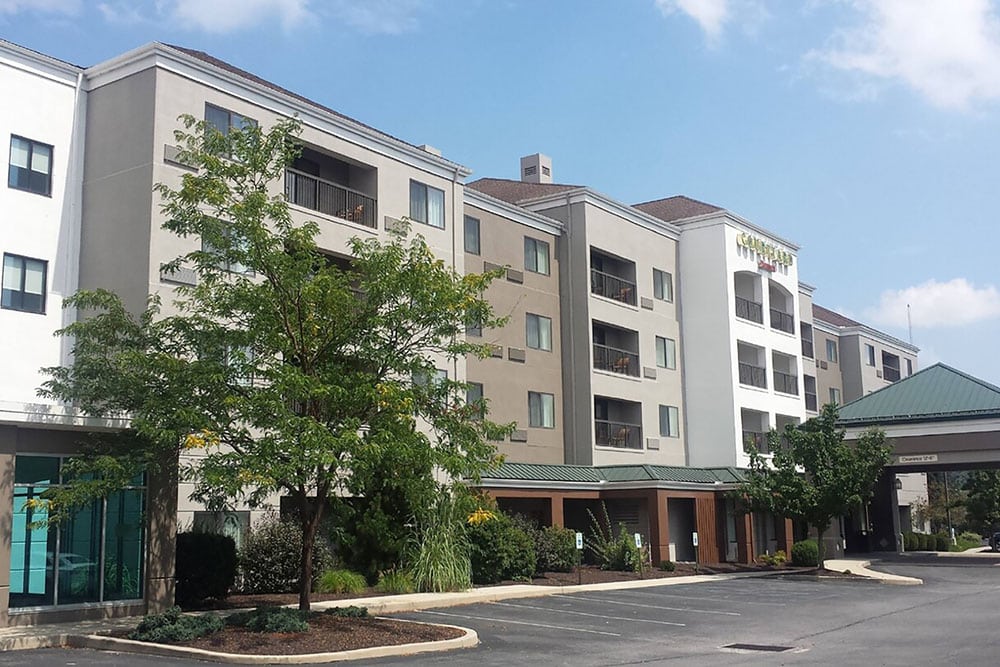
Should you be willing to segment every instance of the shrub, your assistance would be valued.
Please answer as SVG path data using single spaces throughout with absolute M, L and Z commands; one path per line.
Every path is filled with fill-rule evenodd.
M 351 606 L 327 608 L 324 613 L 328 615 L 347 618 L 364 618 L 368 617 L 368 609 L 365 607 L 351 605 Z
M 660 561 L 659 566 L 658 566 L 660 570 L 668 572 L 673 572 L 676 568 L 676 564 L 672 561 L 668 560 Z
M 381 593 L 391 595 L 406 594 L 414 592 L 415 588 L 412 575 L 408 571 L 392 569 L 379 574 L 376 590 Z
M 617 535 L 613 532 L 606 506 L 602 502 L 601 507 L 602 516 L 600 521 L 588 510 L 592 525 L 592 530 L 588 545 L 593 553 L 601 569 L 619 571 L 638 571 L 641 566 L 642 556 L 640 549 L 635 546 L 634 537 L 629 534 L 625 525 L 620 524 Z
M 809 539 L 797 542 L 793 544 L 791 555 L 791 561 L 793 565 L 803 567 L 816 567 L 819 562 L 819 551 L 818 544 L 815 540 Z
M 918 533 L 918 550 L 928 550 L 931 548 L 931 544 L 932 536 L 922 533 Z
M 170 643 L 190 641 L 217 632 L 223 628 L 224 624 L 221 618 L 213 614 L 199 615 L 183 615 L 179 607 L 174 606 L 161 614 L 146 616 L 133 632 L 128 635 L 128 639 L 154 643 Z
M 510 579 L 529 579 L 535 573 L 536 557 L 534 543 L 531 537 L 508 516 L 497 511 L 486 517 L 470 520 L 466 528 L 468 539 L 472 578 L 473 582 L 479 584 L 488 584 Z M 474 513 L 473 517 L 481 516 Z
M 933 548 L 937 551 L 949 551 L 951 544 L 950 537 L 944 533 L 939 533 L 934 535 L 934 544 Z
M 209 598 L 224 599 L 228 594 L 234 582 L 237 568 L 237 554 L 234 540 L 230 536 L 200 532 L 183 532 L 177 534 L 176 549 L 176 590 L 175 597 L 178 604 L 184 607 L 192 606 Z
M 339 593 L 357 594 L 363 592 L 367 586 L 367 582 L 363 575 L 344 569 L 336 569 L 323 572 L 318 579 L 316 583 L 316 590 L 321 593 Z
M 760 555 L 757 559 L 769 566 L 782 566 L 787 560 L 787 554 L 782 550 L 777 550 L 774 555 L 765 553 Z
M 575 531 L 559 526 L 551 526 L 535 531 L 536 572 L 570 572 L 578 562 L 579 556 L 576 546 L 576 540 Z
M 982 536 L 977 533 L 969 531 L 961 532 L 957 538 L 960 542 L 971 543 L 975 546 L 982 546 Z
M 918 539 L 915 533 L 911 532 L 906 532 L 903 537 L 904 541 L 904 549 L 907 551 L 914 551 L 918 550 Z
M 303 632 L 310 629 L 306 620 L 310 613 L 287 607 L 265 606 L 250 611 L 242 612 L 231 615 L 226 620 L 226 625 L 242 627 L 251 632 L 272 633 L 290 633 Z
M 434 504 L 425 516 L 419 531 L 414 537 L 411 548 L 413 552 L 411 569 L 416 590 L 426 592 L 443 592 L 467 589 L 471 584 L 470 563 L 465 535 L 465 524 L 455 500 L 451 496 L 443 495 Z
M 239 556 L 243 591 L 247 593 L 277 593 L 296 592 L 298 588 L 302 542 L 302 530 L 297 522 L 270 514 L 249 531 Z M 319 575 L 333 565 L 332 555 L 325 541 L 317 539 L 313 552 L 313 584 Z

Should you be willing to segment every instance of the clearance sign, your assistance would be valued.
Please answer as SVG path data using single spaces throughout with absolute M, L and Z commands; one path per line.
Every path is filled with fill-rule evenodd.
M 767 260 L 785 266 L 791 266 L 793 262 L 793 255 L 789 252 L 779 247 L 760 238 L 744 232 L 737 235 L 737 242 L 738 246 L 750 249 L 756 253 L 761 260 L 760 262 L 761 268 L 767 268 L 773 271 L 774 269 Z

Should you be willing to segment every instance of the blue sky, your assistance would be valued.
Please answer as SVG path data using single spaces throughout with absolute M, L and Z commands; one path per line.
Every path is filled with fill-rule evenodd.
M 939 360 L 1000 384 L 999 224 L 995 224 L 1000 139 L 1000 0 L 463 0 L 4 0 L 0 0 L 0 37 L 75 63 L 88 66 L 153 40 L 198 48 L 410 142 L 432 144 L 479 176 L 517 178 L 518 157 L 540 151 L 552 156 L 556 181 L 588 185 L 628 204 L 680 193 L 723 206 L 800 245 L 800 279 L 818 287 L 815 301 L 906 339 L 906 303 L 912 306 L 913 341 L 922 348 L 921 367 Z

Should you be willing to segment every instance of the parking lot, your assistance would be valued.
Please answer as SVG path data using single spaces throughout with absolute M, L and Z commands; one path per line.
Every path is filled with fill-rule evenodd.
M 480 634 L 480 647 L 444 653 L 351 663 L 359 666 L 418 665 L 571 665 L 575 667 L 623 665 L 818 664 L 840 665 L 995 664 L 1000 645 L 996 599 L 1000 593 L 1000 569 L 993 560 L 909 561 L 879 566 L 891 572 L 924 578 L 924 586 L 900 586 L 853 580 L 815 580 L 786 577 L 768 577 L 545 597 L 422 611 L 400 617 L 470 627 Z M 205 663 L 74 650 L 48 650 L 0 655 L 0 665 L 196 665 Z

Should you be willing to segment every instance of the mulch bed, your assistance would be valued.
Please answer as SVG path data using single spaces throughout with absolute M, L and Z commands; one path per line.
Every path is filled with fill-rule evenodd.
M 380 618 L 346 618 L 319 614 L 309 619 L 310 628 L 307 632 L 291 633 L 258 633 L 235 627 L 227 627 L 218 633 L 181 645 L 194 648 L 227 653 L 267 655 L 289 655 L 332 652 L 380 646 L 385 646 L 450 639 L 462 636 L 462 631 L 454 628 L 405 622 Z

